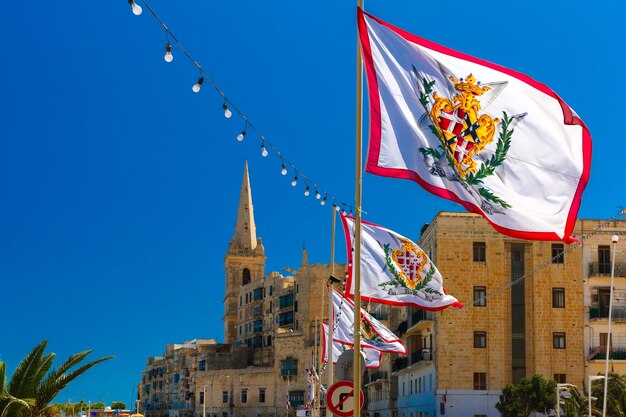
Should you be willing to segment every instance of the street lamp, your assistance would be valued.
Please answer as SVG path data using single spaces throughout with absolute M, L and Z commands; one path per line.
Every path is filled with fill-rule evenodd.
M 591 391 L 592 381 L 603 379 L 606 378 L 602 375 L 590 375 L 588 378 L 588 416 L 591 417 L 591 402 L 592 398 L 591 395 Z
M 576 386 L 572 384 L 564 383 L 557 383 L 556 390 L 556 406 L 555 410 L 556 414 L 556 417 L 560 417 L 560 393 L 561 391 L 565 391 L 571 388 L 576 388 Z
M 606 417 L 607 398 L 608 382 L 608 377 L 609 355 L 612 349 L 611 336 L 611 326 L 613 302 L 614 275 L 616 246 L 620 236 L 614 235 L 612 237 L 612 251 L 611 274 L 610 284 L 609 301 L 608 323 L 607 342 L 607 349 L 605 357 L 605 375 L 603 399 L 603 411 L 602 417 Z

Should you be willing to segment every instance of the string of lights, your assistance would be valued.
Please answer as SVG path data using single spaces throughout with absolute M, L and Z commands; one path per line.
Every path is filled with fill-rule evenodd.
M 307 197 L 313 192 L 316 200 L 318 200 L 321 206 L 325 206 L 327 202 L 332 202 L 332 207 L 339 212 L 352 214 L 353 206 L 343 201 L 339 201 L 332 193 L 320 186 L 298 168 L 258 130 L 248 117 L 242 112 L 206 72 L 198 62 L 171 31 L 164 22 L 146 0 L 140 0 L 144 6 L 157 21 L 165 31 L 166 39 L 164 60 L 168 63 L 173 62 L 174 58 L 172 41 L 179 48 L 190 62 L 198 69 L 200 76 L 192 88 L 193 93 L 199 93 L 206 80 L 224 100 L 222 107 L 224 117 L 230 119 L 235 112 L 244 122 L 244 128 L 236 137 L 236 141 L 243 142 L 248 132 L 252 132 L 261 140 L 261 155 L 265 158 L 272 152 L 280 159 L 281 167 L 280 173 L 285 177 L 289 173 L 288 166 L 294 174 L 290 186 L 295 187 L 302 181 L 305 186 L 303 194 Z M 134 0 L 127 0 L 133 14 L 140 16 L 144 9 Z

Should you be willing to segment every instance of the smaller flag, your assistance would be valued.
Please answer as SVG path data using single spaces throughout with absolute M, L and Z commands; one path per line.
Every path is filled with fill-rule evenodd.
M 400 339 L 381 323 L 361 308 L 361 345 L 383 352 L 398 353 L 406 354 L 406 349 Z M 333 339 L 345 344 L 353 344 L 354 336 L 354 306 L 353 301 L 346 298 L 337 291 L 333 289 L 333 321 L 335 325 L 333 335 Z
M 382 355 L 381 351 L 371 348 L 360 346 L 365 360 L 366 368 L 380 368 L 380 360 Z M 353 344 L 343 343 L 333 339 L 332 348 L 332 363 L 335 364 L 341 354 L 345 351 L 353 348 Z M 328 327 L 328 323 L 323 323 L 323 344 L 322 357 L 324 363 L 328 363 L 327 344 L 329 328 Z M 325 390 L 322 386 L 323 392 L 325 392 Z
M 461 308 L 462 304 L 454 297 L 445 293 L 443 286 L 443 277 L 422 249 L 411 240 L 393 231 L 375 224 L 362 221 L 361 238 L 360 293 L 361 299 L 390 305 L 412 305 L 425 310 L 436 311 L 452 306 Z M 348 255 L 353 253 L 353 239 L 355 228 L 355 218 L 341 214 L 341 218 L 346 238 Z M 346 296 L 354 298 L 354 285 L 352 259 L 349 259 L 348 278 L 346 286 Z

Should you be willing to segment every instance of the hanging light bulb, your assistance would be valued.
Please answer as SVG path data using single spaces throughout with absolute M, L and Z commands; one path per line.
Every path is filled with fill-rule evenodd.
M 291 183 L 291 184 L 294 188 L 297 184 L 298 180 L 297 174 L 296 174 L 293 179 Z
M 231 118 L 232 114 L 232 113 L 228 107 L 226 103 L 224 103 L 223 106 L 224 112 L 224 116 L 227 118 Z
M 268 152 L 264 145 L 264 143 L 262 143 L 261 148 L 261 153 L 263 157 L 267 157 L 268 156 Z
M 338 213 L 340 211 L 340 207 L 339 206 L 335 206 L 335 209 Z
M 319 200 L 321 197 L 321 196 L 317 189 L 316 188 L 315 194 L 315 198 Z
M 202 83 L 204 82 L 204 78 L 202 77 L 200 77 L 197 82 L 197 83 L 193 85 L 192 90 L 194 93 L 198 93 L 200 91 Z
M 165 47 L 166 52 L 164 58 L 165 61 L 168 62 L 168 63 L 173 61 L 173 56 L 172 51 L 171 53 L 172 48 L 171 44 L 168 42 Z
M 326 204 L 327 196 L 325 195 L 321 202 L 320 203 L 323 207 Z
M 128 0 L 129 5 L 133 8 L 132 9 L 133 14 L 138 15 L 136 16 L 141 15 L 142 11 L 142 8 L 133 1 L 135 0 Z
M 305 196 L 309 196 L 310 192 L 309 186 L 307 185 L 305 190 L 304 193 Z
M 287 170 L 285 165 L 283 162 L 281 168 L 281 173 L 282 175 L 286 175 L 287 174 Z
M 246 130 L 244 129 L 241 133 L 237 135 L 237 141 L 241 142 L 242 141 L 243 141 L 246 134 Z

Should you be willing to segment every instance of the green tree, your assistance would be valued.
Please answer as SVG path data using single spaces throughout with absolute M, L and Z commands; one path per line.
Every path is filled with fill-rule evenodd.
M 626 376 L 618 373 L 611 372 L 609 373 L 607 397 L 607 408 L 606 415 L 614 417 L 622 417 L 626 416 Z M 602 410 L 603 405 L 604 385 L 604 380 L 599 380 L 594 382 L 592 389 L 592 396 L 597 398 L 593 403 L 596 408 Z
M 566 390 L 561 391 L 562 409 L 561 415 L 565 417 L 586 417 L 589 415 L 588 406 L 588 397 L 581 394 L 577 389 L 571 387 Z M 601 417 L 603 412 L 592 403 L 591 410 L 591 415 L 594 417 Z
M 533 412 L 538 412 L 543 413 L 553 409 L 556 403 L 556 381 L 552 380 L 545 380 L 541 375 L 535 375 L 530 378 L 523 378 L 518 384 L 510 384 L 504 387 L 500 396 L 499 401 L 496 405 L 496 409 L 501 413 L 502 417 L 527 417 Z
M 44 354 L 48 340 L 44 340 L 33 349 L 19 364 L 9 380 L 6 379 L 6 362 L 0 362 L 0 417 L 53 417 L 58 410 L 51 408 L 51 401 L 72 381 L 97 364 L 113 357 L 105 357 L 80 365 L 91 352 L 91 350 L 80 352 L 72 355 L 56 369 L 52 369 L 53 362 L 57 354 L 52 353 Z
M 125 403 L 120 401 L 116 401 L 111 404 L 111 408 L 115 410 L 118 409 L 122 410 L 126 409 L 126 405 Z

